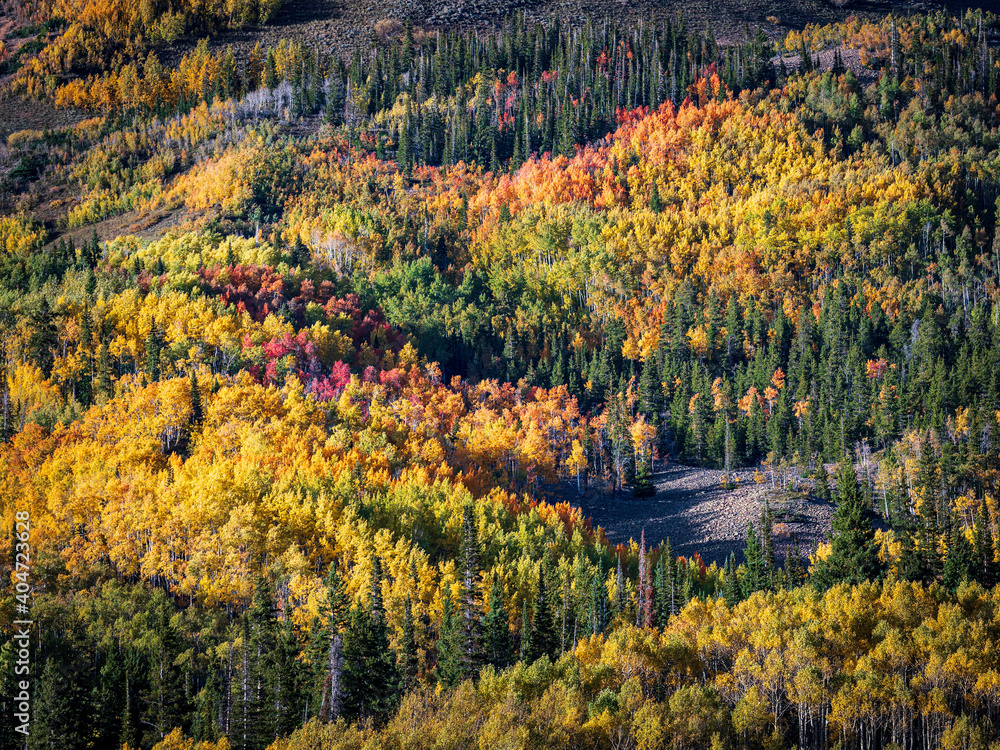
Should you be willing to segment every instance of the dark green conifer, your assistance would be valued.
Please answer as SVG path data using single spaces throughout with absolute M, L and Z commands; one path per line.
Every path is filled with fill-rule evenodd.
M 841 460 L 838 472 L 838 487 L 837 508 L 833 516 L 831 540 L 832 548 L 829 557 L 818 564 L 815 579 L 818 586 L 828 587 L 841 582 L 854 584 L 880 579 L 884 567 L 879 559 L 871 517 L 872 513 L 858 483 L 852 462 L 846 457 Z
M 414 688 L 417 681 L 418 665 L 418 658 L 415 631 L 415 623 L 413 615 L 411 598 L 408 593 L 404 601 L 404 611 L 402 633 L 400 639 L 400 643 L 398 663 L 401 680 L 401 688 L 404 693 Z
M 962 582 L 972 579 L 976 570 L 974 549 L 967 538 L 961 520 L 953 515 L 950 521 L 950 525 L 947 550 L 945 556 L 942 580 L 944 585 L 950 590 L 955 591 Z
M 510 628 L 510 619 L 504 599 L 504 589 L 501 575 L 494 575 L 491 589 L 489 605 L 491 609 L 484 619 L 484 649 L 486 662 L 498 669 L 503 669 L 511 664 L 513 655 L 513 646 Z
M 990 587 L 998 583 L 997 575 L 998 567 L 995 558 L 994 538 L 992 532 L 989 516 L 985 500 L 982 500 L 976 520 L 974 540 L 974 548 L 976 571 L 976 578 L 983 586 Z
M 370 719 L 377 724 L 384 722 L 398 705 L 400 678 L 394 653 L 390 647 L 385 613 L 382 609 L 380 559 L 374 558 L 369 606 L 358 603 L 352 609 L 343 642 L 343 709 L 346 716 L 362 721 Z

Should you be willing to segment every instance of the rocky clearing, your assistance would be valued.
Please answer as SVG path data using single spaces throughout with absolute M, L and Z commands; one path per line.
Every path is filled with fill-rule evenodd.
M 577 504 L 594 524 L 603 528 L 611 543 L 626 543 L 631 539 L 638 540 L 644 529 L 647 544 L 652 546 L 669 537 L 676 554 L 691 555 L 698 552 L 706 562 L 716 561 L 721 565 L 731 551 L 741 555 L 749 522 L 757 525 L 766 499 L 775 517 L 775 541 L 779 562 L 796 538 L 804 554 L 810 552 L 825 538 L 830 528 L 833 506 L 811 497 L 806 493 L 791 493 L 771 490 L 769 483 L 755 484 L 752 471 L 734 472 L 739 485 L 729 490 L 722 488 L 723 471 L 670 464 L 654 475 L 657 492 L 652 498 L 633 498 L 628 492 L 613 498 L 609 492 L 592 489 L 579 496 L 575 487 L 560 486 L 557 499 Z

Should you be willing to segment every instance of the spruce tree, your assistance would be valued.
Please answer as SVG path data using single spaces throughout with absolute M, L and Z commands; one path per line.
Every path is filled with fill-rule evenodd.
M 631 483 L 632 496 L 635 498 L 647 498 L 656 495 L 656 488 L 652 480 L 652 473 L 650 465 L 650 460 L 640 455 L 637 455 L 635 475 L 631 478 Z
M 308 715 L 316 717 L 325 722 L 334 720 L 341 715 L 343 704 L 343 634 L 349 619 L 349 600 L 344 583 L 338 572 L 336 563 L 332 563 L 324 582 L 327 593 L 327 601 L 312 623 L 307 662 L 310 666 L 312 683 L 309 699 Z
M 386 619 L 381 600 L 380 561 L 376 557 L 373 566 L 370 598 L 367 606 L 359 603 L 352 608 L 343 643 L 344 665 L 343 675 L 344 695 L 344 715 L 362 721 L 370 719 L 377 724 L 384 722 L 395 709 L 398 703 L 400 679 L 395 657 L 390 646 Z
M 529 664 L 533 661 L 531 658 L 535 649 L 530 615 L 527 600 L 522 600 L 522 610 L 520 636 L 519 659 L 523 662 Z
M 526 662 L 532 663 L 543 656 L 554 656 L 557 650 L 559 641 L 557 637 L 555 619 L 550 595 L 546 588 L 544 564 L 539 567 L 537 595 L 532 609 L 531 632 L 531 649 L 527 655 Z
M 733 607 L 743 599 L 737 569 L 735 553 L 731 553 L 727 559 L 725 569 L 725 578 L 723 594 L 725 600 L 728 606 Z
M 463 509 L 462 538 L 459 563 L 461 578 L 461 590 L 457 615 L 458 619 L 457 628 L 460 634 L 460 679 L 469 679 L 477 676 L 482 660 L 482 623 L 483 611 L 477 530 L 473 504 L 467 503 Z
M 744 553 L 747 572 L 742 581 L 743 598 L 749 597 L 753 593 L 762 589 L 764 585 L 764 570 L 763 551 L 753 525 L 751 521 L 748 526 Z
M 412 126 L 411 121 L 412 117 L 410 101 L 407 97 L 404 114 L 399 126 L 399 136 L 397 154 L 397 161 L 400 169 L 403 173 L 408 175 L 412 170 L 412 159 L 413 147 L 411 129 Z
M 194 367 L 191 368 L 190 386 L 189 391 L 190 391 L 191 411 L 189 421 L 192 428 L 197 428 L 204 422 L 204 416 L 200 391 L 196 371 Z
M 498 669 L 503 669 L 512 663 L 513 647 L 511 636 L 509 615 L 504 600 L 504 589 L 501 575 L 494 575 L 491 588 L 489 604 L 490 610 L 484 619 L 484 649 L 486 662 Z
M 803 565 L 802 558 L 802 552 L 797 538 L 793 538 L 792 548 L 786 553 L 784 565 L 786 584 L 788 588 L 795 588 L 801 585 L 805 580 L 807 572 Z
M 415 634 L 415 623 L 413 615 L 411 598 L 408 593 L 404 601 L 404 610 L 403 625 L 400 643 L 398 663 L 401 680 L 401 688 L 404 693 L 415 687 L 417 681 L 418 665 L 418 658 Z
M 462 654 L 460 625 L 459 618 L 455 613 L 451 595 L 446 593 L 443 604 L 442 618 L 437 645 L 437 678 L 440 684 L 445 687 L 451 687 L 461 682 L 463 676 L 462 667 Z
M 73 750 L 87 746 L 87 704 L 85 688 L 72 672 L 73 657 L 57 652 L 49 652 L 33 685 L 32 718 L 27 745 L 31 750 Z
M 817 498 L 824 502 L 832 502 L 832 494 L 829 485 L 829 476 L 821 456 L 820 456 L 815 474 L 815 488 L 814 493 Z
M 841 460 L 838 472 L 838 488 L 837 507 L 832 520 L 831 549 L 830 556 L 818 564 L 815 579 L 818 586 L 827 587 L 843 582 L 855 585 L 862 582 L 878 580 L 884 572 L 875 541 L 875 532 L 871 519 L 871 511 L 858 483 L 853 464 L 848 457 Z
M 303 687 L 303 673 L 298 662 L 299 644 L 291 618 L 286 615 L 284 620 L 277 630 L 274 652 L 269 664 L 268 684 L 273 717 L 271 724 L 274 730 L 274 739 L 288 736 L 301 725 L 305 702 Z
M 162 345 L 162 335 L 158 327 L 154 321 L 146 342 L 146 374 L 150 382 L 155 382 L 159 380 L 161 375 L 161 363 L 160 352 Z
M 655 568 L 653 585 L 654 591 L 654 606 L 656 623 L 658 627 L 665 627 L 669 619 L 669 589 L 667 583 L 667 577 L 665 556 L 661 548 L 661 552 Z
M 955 591 L 961 583 L 974 577 L 975 569 L 975 553 L 972 545 L 967 538 L 960 519 L 953 515 L 950 520 L 950 525 L 947 549 L 944 562 L 942 582 L 950 591 Z
M 660 213 L 663 207 L 661 198 L 659 193 L 657 181 L 653 180 L 649 205 L 651 211 L 655 213 Z
M 243 652 L 241 662 L 238 699 L 239 711 L 239 730 L 233 739 L 235 746 L 248 750 L 257 750 L 267 747 L 276 737 L 271 689 L 274 676 L 277 625 L 275 603 L 267 580 L 259 574 L 255 577 L 253 602 L 243 617 Z
M 762 588 L 772 589 L 777 568 L 775 552 L 773 528 L 773 518 L 766 500 L 760 518 L 760 534 L 762 573 Z
M 999 582 L 997 577 L 998 567 L 995 558 L 994 540 L 985 499 L 980 504 L 976 520 L 975 530 L 974 545 L 976 572 L 975 576 L 977 581 L 986 587 L 990 587 Z

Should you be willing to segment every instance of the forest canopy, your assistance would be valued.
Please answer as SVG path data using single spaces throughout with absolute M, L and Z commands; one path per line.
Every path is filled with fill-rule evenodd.
M 347 55 L 293 41 L 238 50 L 201 37 L 269 21 L 278 3 L 120 3 L 44 0 L 22 8 L 23 45 L 0 49 L 6 95 L 73 114 L 75 125 L 11 133 L 0 153 L 0 565 L 11 584 L 0 593 L 0 747 L 23 747 L 11 723 L 17 688 L 15 622 L 30 603 L 33 695 L 29 748 L 214 748 L 511 747 L 996 750 L 1000 728 L 997 522 L 1000 518 L 1000 20 L 988 11 L 865 19 L 724 43 L 681 20 L 629 25 L 596 20 L 534 24 L 517 14 L 497 34 L 412 28 Z M 833 507 L 830 537 L 816 548 L 789 542 L 769 504 L 746 530 L 742 555 L 679 554 L 668 539 L 608 540 L 573 501 L 592 491 L 623 507 L 656 493 L 655 472 L 669 462 L 720 470 L 728 488 L 738 469 L 753 471 L 768 497 L 791 491 Z M 30 517 L 30 591 L 16 555 Z

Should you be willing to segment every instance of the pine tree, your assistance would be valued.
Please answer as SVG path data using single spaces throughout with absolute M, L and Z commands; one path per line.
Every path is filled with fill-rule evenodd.
M 990 587 L 998 583 L 998 568 L 995 558 L 994 540 L 985 499 L 980 504 L 976 520 L 974 540 L 974 548 L 976 571 L 975 577 L 983 586 Z
M 636 470 L 631 480 L 631 486 L 632 496 L 636 498 L 644 498 L 653 497 L 656 493 L 656 488 L 652 480 L 652 473 L 649 460 L 642 456 L 637 456 L 636 466 Z
M 455 612 L 451 595 L 446 593 L 443 604 L 442 618 L 437 645 L 437 677 L 440 684 L 445 687 L 451 687 L 461 682 L 463 676 L 462 667 L 462 655 L 460 626 L 459 619 Z
M 555 620 L 550 596 L 546 586 L 544 564 L 539 567 L 538 582 L 538 590 L 532 610 L 531 631 L 531 649 L 527 654 L 526 662 L 532 663 L 543 656 L 555 656 L 559 641 L 557 637 Z
M 405 174 L 410 174 L 412 170 L 412 159 L 413 147 L 411 130 L 412 124 L 412 114 L 410 101 L 408 97 L 405 106 L 403 118 L 399 126 L 399 137 L 397 155 L 397 160 L 400 170 Z
M 157 325 L 154 323 L 147 338 L 146 345 L 146 375 L 151 382 L 155 382 L 159 380 L 161 375 L 161 367 L 160 352 L 162 345 L 162 335 Z
M 950 522 L 948 545 L 944 561 L 942 582 L 950 591 L 955 591 L 962 582 L 972 579 L 976 571 L 974 550 L 967 538 L 960 519 L 952 515 Z
M 777 568 L 775 552 L 773 528 L 773 518 L 766 500 L 760 518 L 760 535 L 762 570 L 762 586 L 766 589 L 772 588 Z
M 204 686 L 197 696 L 196 709 L 192 730 L 193 738 L 198 742 L 215 742 L 222 736 L 221 719 L 223 700 L 222 682 L 220 678 L 218 664 L 213 660 L 207 667 L 207 677 Z M 123 744 L 133 745 L 135 740 L 122 737 Z
M 737 571 L 737 567 L 735 553 L 730 553 L 725 566 L 724 599 L 729 607 L 733 607 L 743 599 Z
M 191 369 L 190 386 L 191 411 L 189 421 L 192 428 L 196 428 L 200 427 L 204 420 L 204 416 L 196 370 L 193 366 Z
M 484 649 L 486 662 L 499 670 L 511 665 L 513 653 L 513 645 L 511 636 L 509 615 L 504 600 L 504 589 L 501 575 L 494 575 L 489 599 L 490 611 L 483 620 L 484 634 Z
M 879 579 L 883 571 L 875 541 L 875 533 L 871 518 L 871 511 L 858 483 L 852 462 L 846 457 L 841 460 L 838 472 L 838 490 L 837 507 L 833 517 L 830 555 L 817 566 L 815 580 L 818 585 L 828 587 L 841 582 L 856 584 Z
M 482 620 L 483 612 L 478 542 L 474 509 L 470 502 L 463 507 L 462 544 L 460 553 L 459 568 L 461 576 L 461 590 L 457 615 L 459 620 L 457 626 L 460 633 L 460 680 L 469 679 L 477 676 L 482 660 Z
M 787 551 L 784 566 L 784 570 L 788 588 L 796 588 L 804 583 L 807 572 L 803 565 L 802 558 L 802 552 L 797 538 L 794 538 L 791 549 Z
M 418 658 L 415 634 L 415 623 L 413 615 L 411 598 L 408 593 L 404 601 L 404 612 L 402 633 L 400 639 L 399 655 L 398 662 L 401 679 L 401 689 L 404 693 L 410 691 L 417 684 Z
M 829 485 L 829 476 L 821 456 L 815 473 L 815 487 L 814 494 L 822 501 L 827 503 L 832 502 L 832 494 Z
M 277 631 L 273 657 L 270 661 L 268 685 L 273 711 L 273 719 L 274 739 L 290 735 L 301 724 L 304 711 L 305 697 L 303 691 L 302 671 L 298 661 L 299 645 L 291 618 L 286 615 L 284 621 Z
M 639 576 L 637 583 L 638 601 L 636 616 L 636 623 L 638 627 L 653 627 L 655 623 L 654 607 L 655 603 L 646 553 L 644 530 L 643 528 L 640 539 Z
M 358 603 L 352 609 L 343 641 L 344 668 L 343 673 L 344 698 L 343 705 L 345 715 L 363 721 L 371 718 L 378 725 L 388 718 L 398 703 L 400 678 L 394 654 L 390 646 L 385 613 L 382 608 L 380 588 L 381 562 L 376 557 L 373 565 L 370 602 L 368 606 Z
M 619 554 L 617 560 L 617 565 L 615 579 L 615 596 L 614 600 L 615 614 L 618 619 L 622 618 L 625 612 L 626 606 L 625 597 L 624 576 L 622 566 L 621 555 Z
M 660 213 L 663 209 L 661 198 L 659 193 L 657 181 L 654 178 L 652 186 L 649 204 L 650 210 L 656 213 Z
M 311 668 L 312 685 L 308 714 L 319 718 L 323 722 L 332 721 L 341 715 L 343 704 L 343 633 L 349 618 L 349 600 L 344 583 L 338 572 L 336 563 L 332 563 L 324 582 L 328 600 L 313 621 L 307 660 Z
M 173 604 L 161 590 L 156 590 L 148 607 L 152 623 L 148 638 L 144 644 L 144 661 L 148 668 L 144 691 L 137 702 L 143 706 L 139 724 L 154 728 L 151 739 L 160 739 L 181 721 L 187 710 L 182 676 L 176 666 L 176 660 L 183 650 L 181 636 L 171 619 L 176 610 Z
M 762 589 L 764 585 L 764 569 L 763 552 L 752 522 L 748 526 L 744 553 L 747 572 L 742 582 L 743 586 L 743 598 L 749 597 L 753 593 Z
M 520 637 L 519 660 L 528 664 L 534 662 L 531 658 L 535 649 L 530 615 L 527 600 L 522 600 L 522 609 Z
M 279 83 L 277 75 L 275 54 L 273 49 L 269 49 L 266 58 L 263 77 L 263 86 L 272 91 Z
M 277 625 L 275 603 L 267 580 L 259 574 L 255 577 L 254 594 L 251 606 L 244 616 L 243 639 L 243 665 L 240 676 L 241 684 L 240 696 L 242 713 L 240 731 L 235 738 L 235 745 L 248 750 L 257 750 L 267 747 L 276 736 L 271 688 L 276 677 L 274 670 Z
M 68 655 L 56 652 L 50 652 L 33 687 L 32 718 L 27 746 L 33 750 L 74 750 L 87 745 L 87 703 L 85 689 L 78 676 L 72 674 L 73 659 Z
M 301 239 L 297 233 L 291 249 L 291 261 L 294 266 L 300 269 L 307 268 L 311 259 L 309 249 Z

